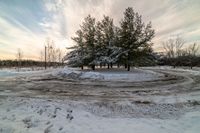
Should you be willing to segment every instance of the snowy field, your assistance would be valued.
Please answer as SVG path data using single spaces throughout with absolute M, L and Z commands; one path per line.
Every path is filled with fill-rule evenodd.
M 94 72 L 87 70 L 74 69 L 67 67 L 63 68 L 44 70 L 38 69 L 35 71 L 28 69 L 18 72 L 13 69 L 6 69 L 0 70 L 0 133 L 123 133 L 199 133 L 200 129 L 200 68 L 195 68 L 192 70 L 185 68 L 172 69 L 171 67 L 154 67 L 136 68 L 128 72 L 122 69 L 118 69 L 106 70 L 98 69 Z

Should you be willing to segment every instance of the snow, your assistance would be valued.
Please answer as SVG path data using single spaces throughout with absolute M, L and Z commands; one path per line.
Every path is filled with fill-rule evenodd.
M 4 77 L 11 76 L 15 75 L 17 73 L 11 72 L 13 71 L 4 70 L 0 70 L 1 72 L 0 73 L 0 77 Z
M 200 129 L 200 113 L 199 111 L 187 113 L 178 119 L 169 119 L 135 118 L 121 118 L 99 117 L 92 114 L 79 108 L 74 107 L 69 101 L 53 101 L 47 100 L 18 98 L 12 99 L 1 100 L 0 111 L 0 129 L 1 133 L 44 133 L 45 130 L 49 132 L 55 133 L 63 133 L 67 132 L 74 133 L 103 133 L 119 133 L 123 132 L 128 133 L 132 133 L 134 130 L 134 133 L 166 133 L 170 132 L 177 133 L 198 133 Z
M 30 74 L 38 72 L 43 72 L 44 70 L 43 69 L 45 68 L 37 67 L 33 68 L 27 67 L 25 68 L 20 68 L 19 70 L 16 68 L 8 68 L 0 69 L 0 77 L 5 77 L 3 78 L 8 77 L 15 76 L 25 74 Z
M 77 74 L 81 73 L 79 70 L 81 69 L 76 68 L 64 67 L 64 68 L 61 72 L 60 70 L 60 74 L 64 73 L 63 74 L 78 73 Z
M 160 66 L 158 67 L 144 67 L 144 69 L 154 69 L 152 70 L 156 69 L 165 70 L 177 71 L 181 72 L 185 72 L 195 75 L 200 75 L 200 68 L 198 67 L 193 67 L 193 69 L 192 69 L 189 67 L 178 67 L 174 68 L 171 66 Z
M 106 69 L 102 71 L 97 69 L 96 71 L 84 70 L 82 71 L 81 69 L 77 68 L 72 68 L 68 67 L 53 69 L 43 70 L 43 68 L 38 67 L 34 68 L 23 68 L 19 70 L 21 71 L 17 71 L 17 69 L 6 69 L 0 70 L 0 78 L 4 78 L 8 77 L 25 75 L 26 76 L 35 74 L 40 73 L 48 73 L 53 75 L 54 76 L 59 76 L 68 78 L 79 79 L 89 79 L 93 80 L 112 81 L 127 81 L 131 82 L 146 81 L 155 80 L 163 78 L 165 76 L 161 73 L 155 72 L 150 70 L 146 70 L 138 68 L 134 68 L 131 72 L 128 72 L 124 70 L 117 70 L 119 69 L 111 70 L 106 70 Z
M 199 106 L 200 96 L 198 80 L 199 73 L 198 72 L 199 68 L 194 68 L 193 70 L 182 68 L 172 69 L 169 67 L 162 67 L 136 68 L 131 71 L 132 72 L 120 71 L 114 69 L 108 70 L 101 70 L 97 69 L 96 71 L 83 70 L 66 67 L 64 69 L 60 68 L 56 69 L 32 71 L 25 70 L 20 72 L 12 69 L 8 69 L 0 70 L 0 98 L 0 133 L 80 133 L 133 133 L 199 133 L 200 129 L 200 113 Z M 142 84 L 146 81 L 156 80 L 165 77 L 162 72 L 173 74 L 177 76 L 182 76 L 187 79 L 173 84 L 167 83 L 169 84 L 154 86 L 147 88 L 140 88 L 132 86 L 128 88 L 124 87 L 115 88 L 113 84 L 119 83 L 114 81 L 121 81 L 118 85 L 122 83 L 131 85 L 132 82 L 139 82 Z M 29 78 L 28 82 L 20 80 L 20 85 L 4 81 L 8 76 L 10 79 L 22 76 Z M 36 78 L 39 79 L 51 77 L 52 76 L 75 79 L 72 83 L 64 80 L 37 81 Z M 42 89 L 46 87 L 50 90 L 42 95 L 40 92 L 29 90 L 31 88 L 36 88 L 41 85 Z M 96 81 L 109 81 L 111 82 L 102 82 L 100 83 L 106 86 L 101 87 L 95 86 Z M 78 87 L 78 82 L 83 82 L 86 84 L 90 84 L 89 88 L 83 84 Z M 72 99 L 67 97 L 71 94 L 74 96 L 81 95 Z M 190 89 L 193 91 L 185 91 L 184 89 Z M 72 84 L 75 84 L 75 88 L 71 87 Z M 174 92 L 177 88 L 180 92 Z M 194 78 L 195 75 L 197 79 Z
M 17 78 L 23 76 L 27 77 L 36 75 L 37 77 L 38 75 L 39 74 L 51 74 L 51 75 L 58 72 L 59 71 L 63 69 L 61 68 L 49 68 L 46 70 L 45 71 L 43 67 L 36 67 L 32 68 L 28 67 L 23 68 L 19 69 L 19 72 L 17 68 L 8 68 L 0 69 L 0 81 L 4 81 L 6 79 L 13 78 Z
M 82 71 L 79 69 L 75 69 L 67 67 L 65 67 L 65 68 L 57 73 L 58 76 L 74 78 L 87 79 L 97 80 L 110 81 L 128 81 L 133 82 L 142 81 L 146 81 L 159 79 L 165 76 L 163 74 L 154 72 L 150 70 L 144 70 L 136 68 L 130 72 L 129 72 L 122 70 L 108 70 L 98 71 L 98 70 L 94 72 L 95 71 L 87 71 L 89 70 Z
M 51 133 L 64 133 L 66 132 L 75 133 L 79 132 L 84 133 L 123 133 L 133 133 L 167 133 L 171 132 L 176 133 L 199 133 L 200 127 L 200 111 L 191 112 L 186 114 L 179 118 L 169 119 L 138 118 L 104 117 L 100 117 L 92 114 L 79 107 L 79 103 L 69 101 L 44 99 L 18 98 L 10 98 L 6 99 L 1 99 L 0 106 L 0 133 L 42 133 L 46 132 Z
M 83 72 L 81 76 L 79 77 L 82 79 L 105 79 L 105 76 L 97 72 Z
M 156 73 L 152 73 L 148 71 L 133 70 L 135 71 L 133 72 L 109 72 L 105 73 L 107 72 L 102 72 L 102 76 L 103 76 L 105 80 L 120 81 L 143 81 L 154 80 L 159 78 L 164 75 L 158 73 L 154 74 Z

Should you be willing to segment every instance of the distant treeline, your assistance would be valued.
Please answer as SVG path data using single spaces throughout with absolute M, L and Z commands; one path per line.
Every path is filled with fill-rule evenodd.
M 157 58 L 157 65 L 166 65 L 173 66 L 175 68 L 177 66 L 187 66 L 192 67 L 190 68 L 197 66 L 195 67 L 200 67 L 200 56 L 194 56 L 186 55 L 182 55 L 184 56 L 180 56 L 175 58 L 166 58 L 168 57 Z
M 138 67 L 143 66 L 155 66 L 157 65 L 162 66 L 167 65 L 176 67 L 181 66 L 187 66 L 192 68 L 193 67 L 200 67 L 200 56 L 196 56 L 186 55 L 179 56 L 175 58 L 170 58 L 166 56 L 164 56 L 157 54 L 152 54 L 154 55 L 147 57 L 149 58 L 141 58 L 140 60 L 136 60 L 134 66 Z M 0 68 L 17 67 L 43 67 L 45 66 L 45 62 L 40 61 L 28 60 L 23 60 L 19 62 L 20 61 L 14 60 L 0 60 Z M 53 62 L 47 62 L 47 67 L 55 67 L 59 66 L 66 65 L 65 63 Z M 102 66 L 104 66 L 103 64 Z
M 45 66 L 45 62 L 41 61 L 27 60 L 20 60 L 22 61 L 14 60 L 0 60 L 0 67 L 31 67 L 35 66 L 39 67 L 43 67 Z M 64 65 L 64 63 L 56 62 L 47 62 L 47 66 L 59 66 Z

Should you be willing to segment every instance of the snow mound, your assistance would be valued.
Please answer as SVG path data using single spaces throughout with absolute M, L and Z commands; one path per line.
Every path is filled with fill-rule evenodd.
M 68 77 L 74 79 L 79 78 L 81 74 L 81 72 L 73 68 L 70 68 L 66 67 L 57 73 L 59 74 L 57 75 L 64 77 Z
M 104 79 L 104 76 L 101 74 L 97 72 L 83 72 L 81 76 L 79 77 L 82 79 Z
M 60 73 L 61 74 L 66 74 L 67 75 L 73 73 L 80 74 L 81 72 L 80 73 L 79 69 L 72 68 L 66 67 L 63 69 L 62 70 Z
M 104 78 L 103 75 L 99 74 L 101 73 L 95 72 L 86 72 L 82 71 L 79 69 L 72 68 L 66 67 L 58 73 L 59 76 L 66 77 L 74 79 L 102 79 Z
M 72 68 L 66 67 L 63 70 L 59 71 L 57 75 L 65 78 L 80 79 L 89 79 L 96 80 L 113 81 L 147 81 L 159 79 L 162 77 L 164 77 L 163 74 L 158 73 L 148 70 L 136 69 L 132 71 L 129 72 L 121 70 L 96 70 L 96 72 L 89 71 L 85 70 L 86 71 L 82 71 L 79 69 Z

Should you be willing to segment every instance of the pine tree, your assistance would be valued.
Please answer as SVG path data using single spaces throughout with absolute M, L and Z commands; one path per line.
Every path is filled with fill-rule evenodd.
M 68 65 L 76 67 L 81 67 L 83 70 L 83 67 L 84 65 L 89 66 L 91 66 L 93 70 L 95 69 L 96 59 L 96 41 L 95 34 L 96 36 L 95 23 L 95 18 L 92 18 L 89 14 L 84 20 L 84 21 L 80 27 L 82 29 L 79 29 L 76 33 L 76 37 L 72 37 L 72 39 L 76 44 L 76 45 L 70 48 L 68 48 L 72 50 L 65 56 L 65 60 L 68 60 Z
M 104 60 L 102 60 L 102 58 L 105 54 L 105 50 L 106 48 L 104 44 L 103 39 L 101 28 L 101 22 L 99 22 L 101 21 L 97 22 L 96 29 L 96 34 L 95 32 L 96 36 L 95 34 L 96 40 L 96 63 L 100 65 L 101 68 L 103 66 L 101 65 L 105 63 Z
M 106 63 L 108 65 L 108 69 L 112 63 L 114 63 L 111 56 L 113 51 L 112 50 L 112 49 L 114 45 L 114 28 L 113 19 L 112 19 L 108 16 L 104 16 L 103 20 L 97 23 L 97 28 L 96 26 L 97 32 L 96 30 L 97 41 L 98 43 L 97 44 L 99 47 L 99 52 L 98 50 L 99 55 L 102 55 L 97 59 L 102 63 Z
M 146 26 L 142 21 L 142 17 L 130 7 L 124 11 L 124 17 L 120 23 L 120 28 L 116 27 L 113 23 L 113 19 L 108 16 L 104 16 L 103 20 L 96 23 L 95 19 L 89 15 L 85 18 L 80 28 L 76 33 L 77 36 L 72 38 L 76 44 L 73 48 L 72 46 L 72 51 L 68 53 L 65 59 L 68 60 L 68 64 L 74 66 L 78 66 L 83 68 L 84 65 L 92 67 L 93 70 L 95 70 L 95 65 L 100 64 L 100 66 L 103 64 L 107 64 L 109 69 L 114 64 L 118 64 L 118 66 L 124 63 L 127 68 L 129 72 L 131 65 L 135 65 L 137 61 L 152 56 L 152 45 L 151 41 L 154 36 L 154 30 L 153 30 L 150 22 Z
M 96 56 L 96 44 L 95 46 L 96 42 L 95 36 L 96 28 L 95 30 L 96 24 L 95 18 L 91 17 L 91 15 L 88 15 L 84 20 L 84 21 L 81 26 L 81 30 L 83 31 L 83 36 L 84 44 L 86 48 L 85 54 L 86 54 L 85 64 L 87 64 L 87 65 L 92 67 L 93 70 L 95 70 L 95 68 L 96 60 L 95 62 Z
M 151 23 L 148 23 L 146 26 L 142 21 L 142 17 L 136 12 L 134 12 L 133 8 L 130 7 L 126 9 L 124 13 L 124 17 L 121 22 L 120 25 L 120 38 L 122 43 L 121 46 L 124 52 L 122 58 L 125 58 L 125 62 L 127 66 L 127 70 L 130 71 L 130 65 L 132 65 L 135 59 L 139 58 L 139 52 L 140 54 L 149 50 L 145 50 L 151 48 L 151 41 L 154 36 L 154 31 L 152 28 Z
M 77 44 L 73 47 L 67 49 L 72 49 L 72 51 L 71 51 L 66 55 L 65 59 L 68 60 L 68 65 L 79 67 L 81 67 L 83 70 L 83 67 L 85 63 L 85 50 L 86 50 L 83 40 L 83 32 L 80 30 L 79 29 L 76 33 L 77 36 L 76 37 L 72 37 L 72 40 Z

